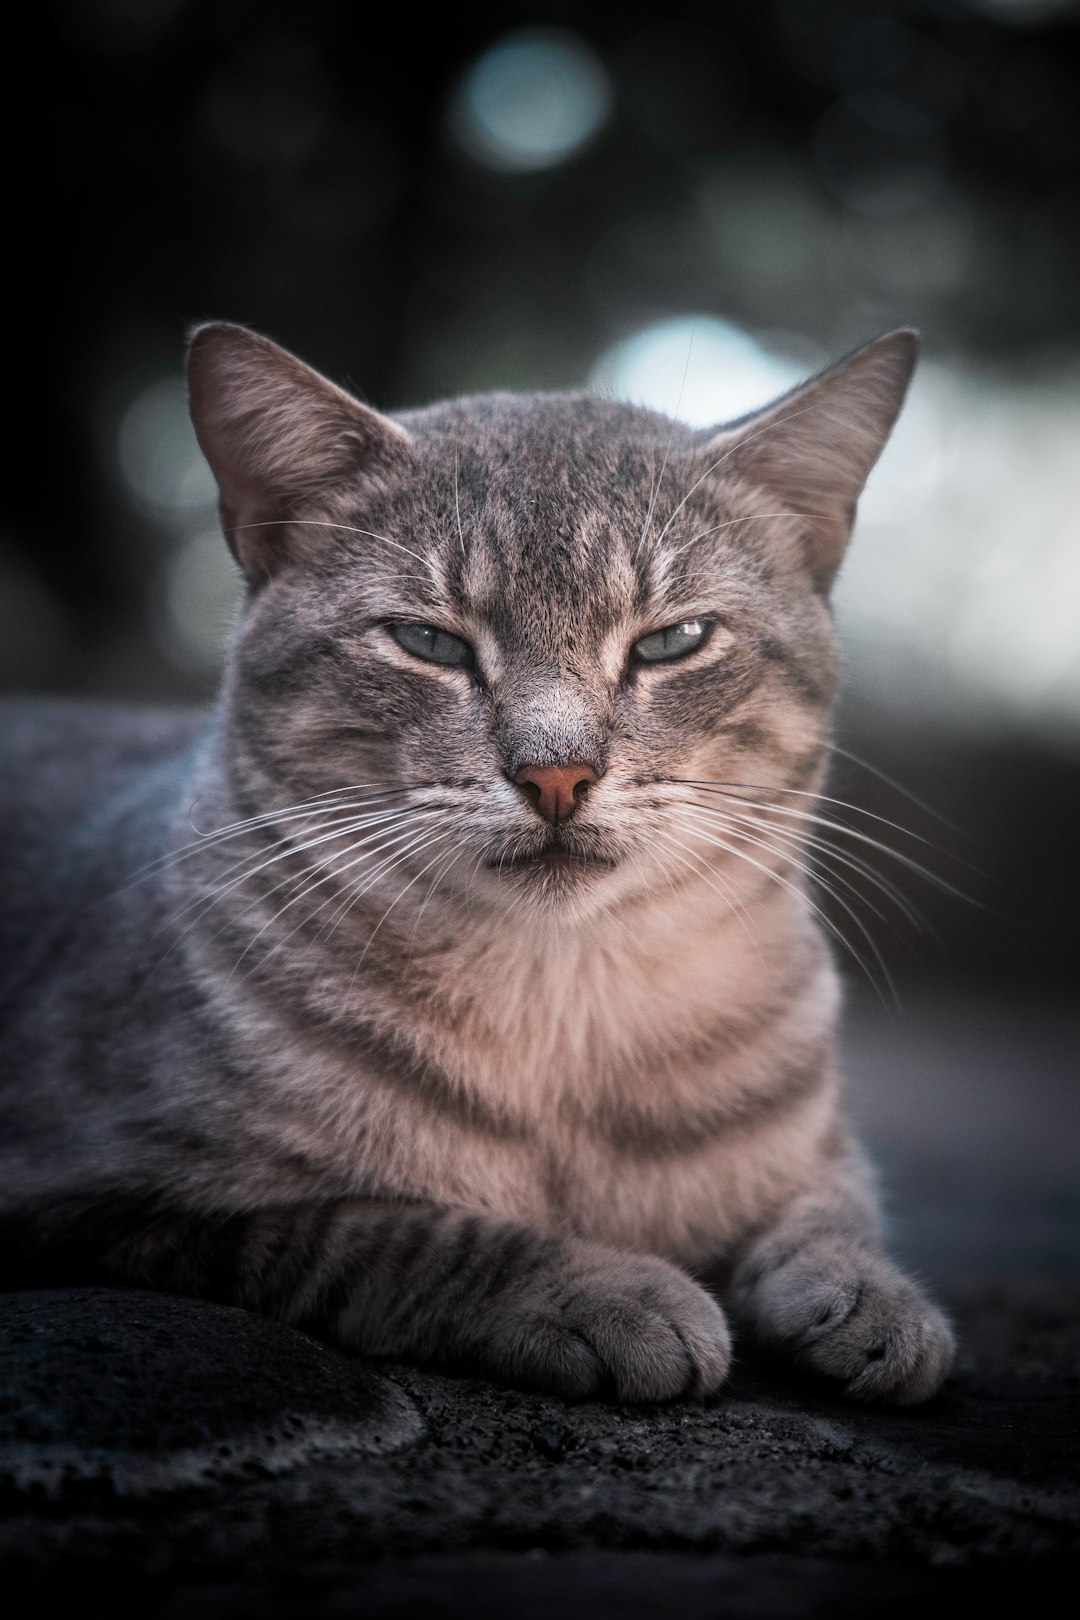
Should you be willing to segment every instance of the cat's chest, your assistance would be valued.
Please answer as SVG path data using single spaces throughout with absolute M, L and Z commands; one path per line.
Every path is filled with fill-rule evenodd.
M 611 1245 L 662 1253 L 695 1265 L 718 1253 L 804 1180 L 833 1112 L 832 1085 L 815 1084 L 773 1117 L 667 1130 L 654 1117 L 621 1129 L 617 1115 L 602 1123 L 565 1109 L 537 1122 L 487 1114 L 463 1097 L 448 1099 L 360 1076 L 329 1101 L 330 1076 L 324 1071 L 321 1083 L 329 1089 L 325 1107 L 312 1108 L 310 1091 L 303 1106 L 279 1108 L 274 1128 L 289 1151 L 312 1168 L 313 1190 L 332 1195 L 460 1205 L 533 1226 L 561 1228 Z
M 318 1193 L 460 1204 L 531 1224 L 562 1226 L 606 1242 L 701 1260 L 756 1218 L 781 1188 L 796 1184 L 823 1128 L 831 1103 L 811 1025 L 826 1027 L 832 1002 L 808 977 L 802 991 L 783 998 L 778 986 L 715 971 L 627 982 L 610 962 L 601 972 L 503 980 L 497 1001 L 459 1008 L 457 1017 L 414 1011 L 405 1029 L 405 1013 L 388 1007 L 350 1042 L 279 1023 L 273 1009 L 261 1008 L 252 1043 L 275 1057 L 264 1081 L 265 1124 L 297 1162 L 308 1164 Z M 802 1043 L 807 1062 L 791 1070 L 791 1052 Z M 783 1107 L 762 1106 L 775 1093 Z

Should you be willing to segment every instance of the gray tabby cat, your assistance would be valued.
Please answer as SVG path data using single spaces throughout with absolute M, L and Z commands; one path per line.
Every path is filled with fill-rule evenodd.
M 5 711 L 0 769 L 5 799 L 0 1206 L 8 1278 L 145 1284 L 245 1305 L 367 1354 L 451 1365 L 564 1394 L 646 1401 L 717 1390 L 730 1364 L 727 1316 L 859 1400 L 922 1401 L 939 1389 L 953 1351 L 945 1319 L 883 1252 L 873 1189 L 839 1106 L 834 1047 L 838 979 L 804 881 L 839 666 L 827 600 L 863 483 L 898 413 L 916 353 L 911 332 L 886 335 L 752 418 L 703 434 L 645 410 L 585 395 L 484 396 L 387 417 L 367 408 L 269 341 L 235 325 L 197 331 L 189 355 L 192 419 L 219 484 L 224 531 L 250 586 L 216 710 L 208 719 L 21 704 Z

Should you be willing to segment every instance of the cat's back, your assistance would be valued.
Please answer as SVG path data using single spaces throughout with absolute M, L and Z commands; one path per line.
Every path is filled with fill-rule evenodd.
M 57 929 L 128 879 L 143 861 L 153 860 L 191 769 L 204 721 L 196 712 L 122 708 L 103 704 L 14 700 L 0 703 L 0 999 L 33 970 L 33 964 Z
M 123 783 L 129 776 L 186 751 L 202 727 L 205 717 L 195 710 L 128 707 L 106 703 L 13 698 L 0 701 L 0 815 L 16 814 L 21 794 L 36 799 L 44 783 L 50 794 L 61 794 L 69 804 L 86 803 L 89 793 L 98 796 Z

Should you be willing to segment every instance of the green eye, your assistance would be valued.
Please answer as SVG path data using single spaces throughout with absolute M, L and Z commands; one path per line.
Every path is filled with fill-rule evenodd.
M 650 663 L 675 660 L 688 654 L 700 646 L 706 637 L 708 626 L 701 619 L 693 619 L 660 629 L 641 638 L 633 644 L 632 654 L 635 661 Z
M 420 659 L 445 666 L 471 668 L 474 662 L 472 649 L 464 640 L 450 633 L 429 625 L 403 623 L 390 626 L 391 632 L 397 642 L 406 650 Z

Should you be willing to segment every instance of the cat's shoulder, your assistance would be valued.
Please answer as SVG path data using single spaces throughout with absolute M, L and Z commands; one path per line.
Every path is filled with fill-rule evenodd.
M 0 759 L 4 766 L 0 794 L 7 794 L 24 780 L 40 782 L 43 776 L 61 774 L 74 785 L 101 783 L 119 774 L 153 764 L 185 751 L 197 740 L 207 720 L 203 713 L 196 710 L 128 706 L 105 702 L 52 700 L 45 698 L 11 698 L 0 700 Z
M 203 716 L 187 711 L 122 707 L 110 704 L 33 699 L 0 701 L 0 966 L 0 1005 L 27 983 L 43 984 L 46 972 L 56 973 L 65 948 L 69 953 L 68 974 L 76 974 L 73 962 L 106 949 L 106 935 L 118 933 L 119 915 L 114 906 L 108 918 L 93 907 L 159 855 L 192 773 L 202 734 Z M 127 908 L 133 914 L 150 903 L 145 894 Z
M 63 867 L 76 849 L 115 847 L 117 821 L 157 823 L 191 774 L 206 726 L 206 717 L 196 711 L 129 707 L 101 702 L 52 701 L 47 699 L 11 699 L 0 701 L 0 870 L 11 887 L 14 873 L 47 863 Z

